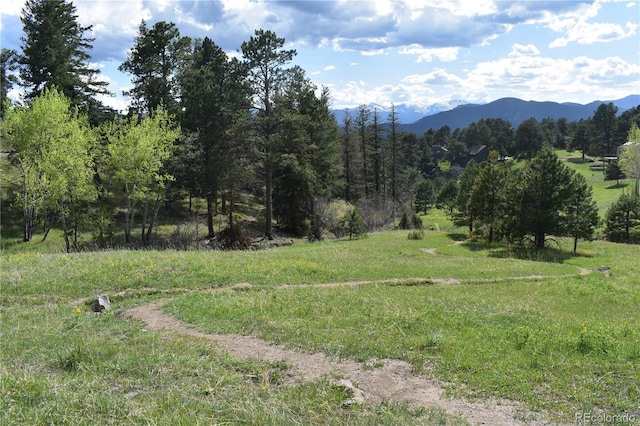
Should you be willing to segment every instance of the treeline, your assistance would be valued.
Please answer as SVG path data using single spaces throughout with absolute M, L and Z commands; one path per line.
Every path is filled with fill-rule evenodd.
M 363 106 L 339 124 L 330 112 L 330 91 L 315 86 L 301 68 L 291 64 L 297 52 L 285 48 L 285 40 L 271 31 L 259 30 L 240 46 L 238 58 L 230 57 L 209 38 L 193 40 L 182 36 L 175 24 L 162 21 L 149 26 L 144 20 L 120 70 L 132 76 L 129 113 L 124 117 L 102 104 L 97 97 L 107 92 L 89 63 L 93 40 L 84 35 L 92 28 L 79 26 L 73 3 L 63 0 L 27 0 L 22 15 L 24 34 L 21 54 L 2 49 L 2 112 L 3 146 L 21 175 L 17 200 L 24 212 L 24 240 L 28 242 L 38 221 L 48 230 L 54 223 L 63 226 L 68 251 L 78 244 L 78 230 L 90 228 L 99 244 L 113 244 L 114 233 L 122 225 L 125 243 L 132 243 L 132 230 L 139 226 L 141 243 L 149 245 L 160 210 L 184 198 L 206 199 L 208 236 L 214 237 L 214 216 L 224 210 L 231 244 L 244 240 L 235 220 L 235 206 L 240 194 L 252 193 L 264 202 L 264 237 L 273 238 L 275 229 L 316 239 L 327 235 L 356 235 L 367 229 L 381 228 L 414 211 L 440 205 L 475 232 L 484 231 L 489 239 L 520 240 L 532 234 L 537 246 L 544 247 L 544 235 L 551 233 L 589 238 L 596 223 L 590 213 L 579 214 L 586 222 L 569 224 L 570 208 L 592 208 L 589 190 L 578 178 L 560 167 L 562 177 L 544 173 L 544 183 L 533 183 L 535 173 L 525 174 L 503 160 L 508 157 L 530 160 L 522 171 L 542 163 L 554 170 L 560 166 L 544 148 L 565 148 L 604 157 L 628 140 L 640 118 L 640 105 L 619 115 L 614 104 L 601 105 L 591 119 L 572 123 L 564 119 L 526 120 L 516 129 L 502 119 L 485 119 L 462 129 L 437 128 L 420 135 L 397 132 L 399 122 L 392 105 L 390 118 L 383 123 L 377 111 Z M 486 145 L 492 154 L 482 166 L 472 165 L 459 177 L 457 161 L 476 145 Z M 530 211 L 531 198 L 543 203 L 554 219 L 542 215 L 536 221 L 555 224 L 540 231 L 515 210 Z M 561 196 L 545 201 L 548 194 L 522 190 L 526 185 L 562 186 Z M 16 84 L 25 90 L 24 105 L 9 105 L 6 93 Z M 500 197 L 499 210 L 483 205 L 490 193 Z M 483 187 L 489 184 L 503 183 L 502 189 Z M 633 171 L 624 163 L 617 176 L 624 170 Z M 508 203 L 514 212 L 503 210 Z

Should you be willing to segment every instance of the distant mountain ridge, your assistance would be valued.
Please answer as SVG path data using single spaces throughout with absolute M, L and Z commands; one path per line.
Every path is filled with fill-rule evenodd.
M 404 104 L 395 105 L 397 117 L 400 123 L 399 131 L 411 132 L 421 135 L 430 128 L 437 129 L 446 125 L 453 129 L 466 127 L 470 124 L 484 118 L 500 118 L 509 122 L 515 128 L 524 120 L 533 117 L 539 121 L 549 117 L 555 119 L 565 117 L 570 121 L 591 118 L 600 104 L 611 102 L 619 108 L 619 114 L 629 109 L 640 105 L 640 95 L 631 95 L 621 99 L 610 101 L 595 101 L 587 104 L 527 101 L 515 98 L 504 98 L 485 104 L 472 104 L 462 100 L 457 100 L 421 107 Z M 380 123 L 388 122 L 391 107 L 377 104 L 366 105 L 372 112 L 374 108 L 378 111 Z M 331 110 L 341 127 L 347 110 L 353 118 L 357 116 L 357 108 Z
M 398 130 L 415 133 L 420 135 L 429 129 L 437 129 L 446 125 L 453 129 L 467 127 L 468 125 L 481 119 L 499 118 L 509 122 L 514 128 L 519 126 L 524 121 L 532 117 L 540 121 L 546 118 L 556 119 L 564 117 L 569 121 L 575 121 L 590 118 L 601 104 L 612 103 L 618 107 L 619 114 L 640 104 L 640 95 L 631 95 L 621 99 L 610 101 L 595 101 L 588 104 L 525 101 L 517 98 L 502 98 L 484 105 L 472 104 L 461 105 L 453 109 L 424 117 L 411 124 L 401 124 Z
M 407 124 L 415 122 L 427 116 L 433 115 L 441 112 L 448 111 L 458 106 L 468 104 L 468 101 L 458 100 L 452 100 L 450 101 L 421 107 L 407 104 L 401 104 L 395 105 L 396 113 L 399 122 Z M 388 121 L 391 110 L 391 105 L 383 105 L 371 103 L 366 106 L 373 112 L 375 108 L 378 112 L 380 121 L 384 122 Z M 334 115 L 339 125 L 342 125 L 347 110 L 352 118 L 356 118 L 358 107 L 353 108 L 335 109 L 331 111 Z

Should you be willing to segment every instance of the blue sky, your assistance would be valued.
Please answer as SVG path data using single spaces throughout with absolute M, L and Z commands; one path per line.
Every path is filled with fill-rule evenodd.
M 269 0 L 150 0 L 75 0 L 80 24 L 93 26 L 94 48 L 91 52 L 93 65 L 100 69 L 114 96 L 103 101 L 123 111 L 127 103 L 121 92 L 131 86 L 130 77 L 117 71 L 132 46 L 142 18 L 151 25 L 160 20 L 175 22 L 182 34 L 195 38 L 208 36 L 231 55 L 237 55 L 241 44 L 259 28 L 273 30 L 299 53 L 292 64 L 301 65 L 315 84 L 329 87 L 334 108 L 353 107 L 363 103 L 406 104 L 422 107 L 461 100 L 482 103 L 505 97 L 516 97 L 527 100 L 587 103 L 596 100 L 611 100 L 640 93 L 640 5 L 633 1 L 578 1 L 406 0 L 402 1 L 318 0 L 273 1 Z M 19 50 L 22 30 L 19 18 L 24 1 L 3 2 L 1 20 L 1 46 Z

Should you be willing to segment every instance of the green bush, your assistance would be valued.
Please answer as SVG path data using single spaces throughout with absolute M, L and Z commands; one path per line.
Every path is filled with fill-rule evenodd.
M 366 228 L 359 209 L 354 207 L 349 213 L 341 222 L 342 227 L 347 231 L 345 232 L 349 235 L 349 239 L 357 238 L 366 234 Z
M 408 237 L 409 240 L 420 240 L 424 239 L 424 231 L 422 230 L 417 230 L 409 232 Z
M 415 212 L 412 216 L 411 220 L 413 228 L 419 230 L 423 229 L 424 226 L 423 225 L 422 218 L 416 213 Z
M 405 230 L 410 229 L 411 227 L 408 217 L 408 215 L 406 211 L 404 211 L 399 224 L 399 228 Z

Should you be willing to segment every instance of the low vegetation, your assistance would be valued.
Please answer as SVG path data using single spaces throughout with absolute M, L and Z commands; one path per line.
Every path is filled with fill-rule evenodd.
M 467 239 L 440 214 L 424 217 L 424 240 L 409 240 L 405 230 L 376 233 L 362 239 L 295 245 L 257 252 L 163 251 L 111 251 L 67 254 L 21 251 L 36 241 L 3 252 L 1 301 L 3 422 L 23 424 L 71 423 L 75 421 L 181 423 L 197 418 L 202 422 L 348 424 L 455 424 L 462 421 L 435 410 L 417 410 L 391 401 L 383 406 L 345 409 L 340 405 L 346 396 L 328 380 L 294 386 L 282 384 L 287 365 L 229 358 L 207 342 L 177 335 L 168 340 L 121 316 L 124 309 L 160 297 L 175 297 L 166 310 L 203 331 L 249 333 L 300 351 L 319 352 L 365 362 L 387 357 L 408 360 L 417 371 L 443 382 L 452 395 L 471 397 L 500 397 L 524 402 L 529 409 L 546 413 L 569 422 L 576 412 L 630 413 L 635 411 L 640 393 L 640 321 L 637 315 L 640 268 L 635 247 L 598 241 L 583 244 L 577 254 L 572 254 L 570 240 L 558 239 L 555 248 L 511 250 L 500 245 Z M 103 293 L 112 296 L 112 310 L 99 315 L 89 313 L 87 304 L 73 305 L 73 301 Z M 251 283 L 242 292 L 211 292 L 239 283 Z M 312 287 L 308 285 L 368 281 L 360 286 Z

